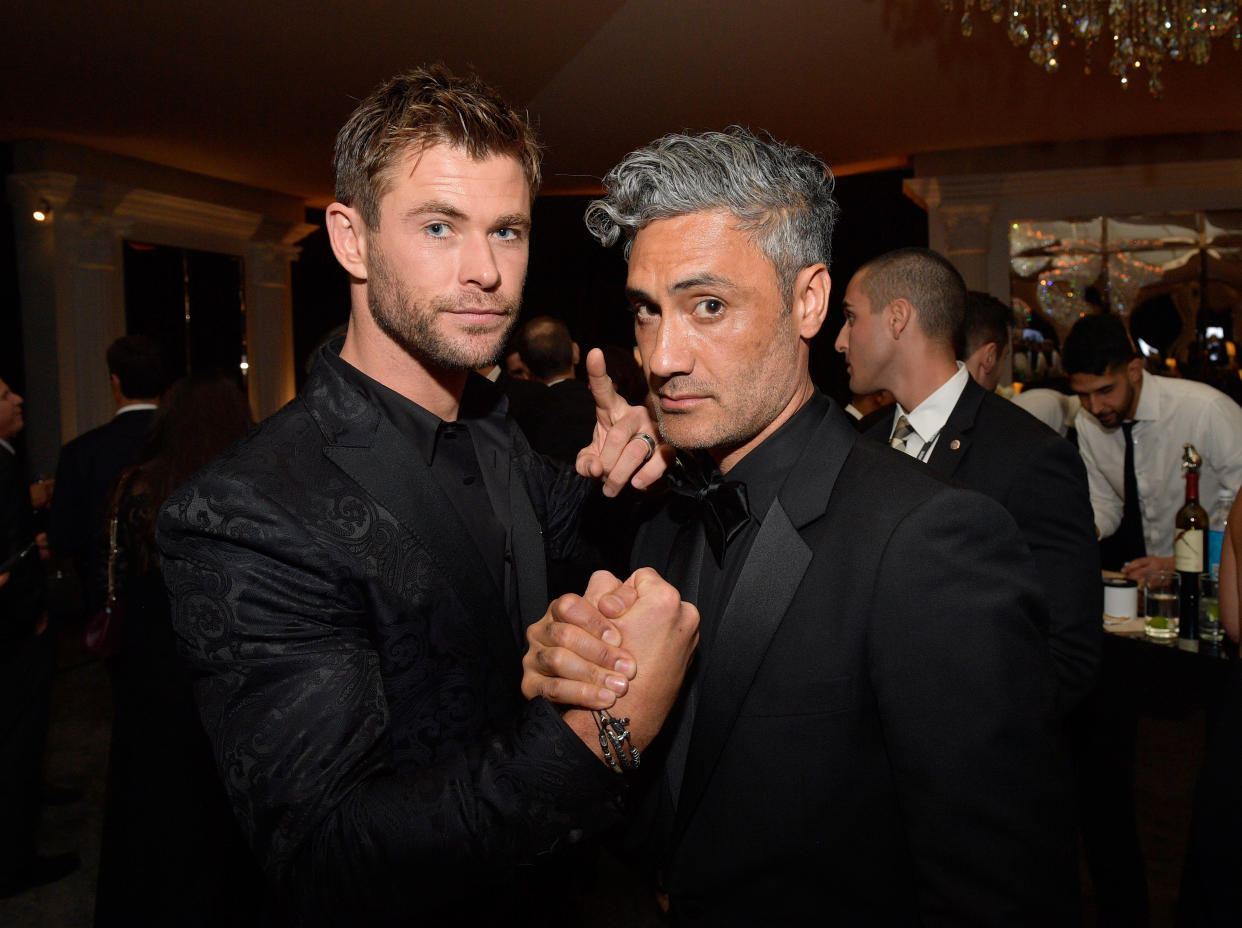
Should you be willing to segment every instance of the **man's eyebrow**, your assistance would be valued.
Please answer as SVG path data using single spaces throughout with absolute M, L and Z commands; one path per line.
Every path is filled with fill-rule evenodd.
M 530 216 L 526 214 L 516 213 L 498 217 L 493 224 L 497 227 L 510 227 L 514 226 L 521 227 L 529 227 L 531 224 Z
M 656 301 L 648 294 L 644 291 L 638 288 L 627 286 L 625 289 L 625 294 L 628 301 L 632 304 L 638 304 L 642 303 L 651 304 L 656 304 Z
M 440 201 L 428 201 L 411 206 L 404 214 L 410 218 L 416 218 L 425 215 L 433 214 L 455 219 L 465 218 L 465 214 L 453 204 Z
M 736 285 L 726 277 L 712 272 L 704 272 L 676 282 L 669 287 L 670 293 L 677 293 L 702 287 L 736 289 Z M 625 292 L 631 303 L 647 303 L 658 306 L 660 302 L 641 289 L 627 286 Z
M 726 277 L 710 272 L 704 272 L 694 276 L 677 282 L 669 289 L 673 292 L 679 292 L 704 286 L 711 287 L 734 288 L 734 283 Z

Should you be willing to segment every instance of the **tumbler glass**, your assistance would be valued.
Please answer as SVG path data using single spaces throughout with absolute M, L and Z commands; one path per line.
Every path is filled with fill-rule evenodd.
M 1145 630 L 1147 637 L 1160 641 L 1170 641 L 1177 637 L 1179 618 L 1179 575 L 1176 571 L 1156 570 L 1147 572 L 1145 579 Z

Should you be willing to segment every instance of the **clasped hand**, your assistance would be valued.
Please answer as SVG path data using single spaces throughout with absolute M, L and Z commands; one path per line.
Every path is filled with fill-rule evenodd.
M 679 592 L 650 568 L 641 568 L 623 583 L 608 571 L 596 571 L 582 596 L 567 594 L 553 601 L 544 617 L 527 629 L 528 650 L 523 660 L 522 693 L 529 699 L 540 695 L 556 703 L 584 709 L 608 709 L 632 718 L 631 731 L 635 743 L 641 750 L 653 739 L 673 705 L 698 642 L 699 613 L 693 605 L 682 601 Z

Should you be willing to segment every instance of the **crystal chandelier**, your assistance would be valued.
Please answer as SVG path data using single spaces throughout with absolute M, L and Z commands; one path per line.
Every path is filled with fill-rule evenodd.
M 1059 70 L 1062 33 L 1068 37 L 1071 44 L 1082 43 L 1087 61 L 1084 71 L 1090 73 L 1090 53 L 1099 37 L 1111 35 L 1113 46 L 1108 68 L 1126 88 L 1137 72 L 1146 72 L 1149 91 L 1158 99 L 1164 92 L 1160 72 L 1165 61 L 1189 61 L 1200 66 L 1209 60 L 1212 39 L 1230 35 L 1235 50 L 1242 48 L 1242 27 L 1237 0 L 962 0 L 961 32 L 968 39 L 973 33 L 977 14 L 990 17 L 994 23 L 1007 23 L 1009 37 L 1015 46 L 1029 45 L 1029 58 L 1050 73 Z M 959 6 L 958 0 L 942 0 L 945 9 L 954 13 Z

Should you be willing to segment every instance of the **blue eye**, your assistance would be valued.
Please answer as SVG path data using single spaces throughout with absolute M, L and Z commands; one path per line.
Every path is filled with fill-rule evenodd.
M 442 237 L 448 233 L 448 225 L 442 222 L 430 223 L 426 228 L 427 233 L 435 237 Z
M 498 229 L 495 234 L 503 240 L 514 240 L 518 238 L 518 232 L 514 229 L 506 227 L 507 228 Z

